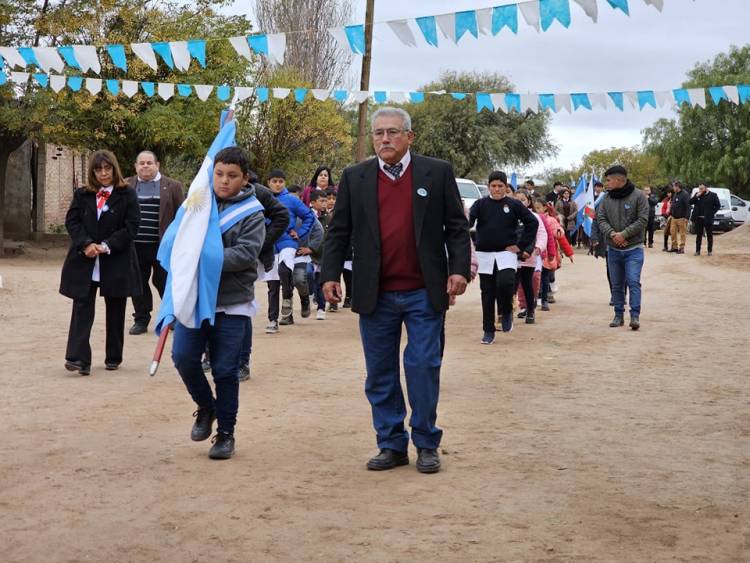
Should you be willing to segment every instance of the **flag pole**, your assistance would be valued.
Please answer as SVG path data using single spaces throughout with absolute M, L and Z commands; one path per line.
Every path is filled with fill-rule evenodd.
M 158 340 L 152 361 L 149 368 L 149 374 L 152 378 L 156 373 L 159 367 L 162 355 L 164 350 L 168 335 L 173 325 L 169 324 L 164 327 L 161 332 Z

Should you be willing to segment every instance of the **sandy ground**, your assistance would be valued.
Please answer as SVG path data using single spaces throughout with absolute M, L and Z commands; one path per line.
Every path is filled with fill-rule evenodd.
M 155 340 L 152 334 L 126 338 L 125 364 L 118 373 L 103 370 L 103 302 L 95 326 L 93 375 L 85 378 L 62 369 L 70 303 L 56 292 L 63 249 L 31 247 L 25 255 L 0 261 L 5 287 L 0 293 L 0 560 L 5 562 L 94 561 L 182 562 L 205 561 L 750 561 L 750 400 L 748 390 L 750 229 L 719 237 L 713 259 L 647 252 L 641 332 L 611 328 L 604 264 L 582 254 L 559 274 L 558 303 L 533 326 L 519 325 L 491 347 L 481 347 L 479 291 L 475 284 L 449 315 L 439 423 L 445 430 L 442 473 L 421 476 L 412 465 L 383 473 L 367 472 L 363 464 L 376 451 L 363 384 L 363 362 L 355 315 L 344 310 L 322 323 L 307 319 L 275 336 L 262 334 L 265 318 L 257 318 L 252 380 L 242 384 L 236 458 L 221 463 L 207 459 L 208 444 L 189 441 L 193 406 L 168 358 L 155 378 L 146 375 Z

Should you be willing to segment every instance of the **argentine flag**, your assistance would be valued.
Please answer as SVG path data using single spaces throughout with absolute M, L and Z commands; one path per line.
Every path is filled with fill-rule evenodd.
M 223 148 L 235 146 L 236 123 L 229 111 L 224 113 L 220 130 L 210 147 L 201 167 L 190 187 L 186 198 L 164 235 L 159 247 L 157 259 L 168 274 L 165 290 L 156 324 L 156 333 L 160 334 L 161 330 L 176 320 L 186 327 L 194 329 L 200 327 L 204 320 L 214 321 L 217 297 L 223 262 L 223 248 L 217 204 L 213 192 L 213 179 L 214 157 Z
M 591 230 L 593 223 L 593 219 L 595 215 L 594 195 L 594 183 L 595 181 L 593 172 L 587 184 L 585 173 L 581 176 L 574 195 L 573 200 L 576 204 L 578 208 L 577 220 L 575 230 L 577 231 L 580 226 L 583 225 L 583 229 L 587 236 L 591 236 Z

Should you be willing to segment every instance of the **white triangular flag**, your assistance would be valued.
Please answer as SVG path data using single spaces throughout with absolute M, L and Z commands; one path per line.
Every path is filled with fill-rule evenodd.
M 30 77 L 30 73 L 26 72 L 10 72 L 10 80 L 16 84 L 21 86 L 25 85 L 28 81 Z M 65 84 L 65 77 L 61 77 L 63 78 L 63 84 Z M 58 89 L 54 91 L 59 91 Z
M 706 107 L 706 92 L 704 88 L 695 88 L 693 89 L 688 89 L 688 93 L 692 106 L 698 106 L 704 108 Z
M 17 49 L 9 47 L 0 47 L 0 55 L 4 58 L 11 68 L 17 67 L 22 68 L 26 68 L 26 63 L 24 59 L 20 54 Z
M 644 0 L 644 1 L 646 5 L 650 5 L 654 6 L 660 13 L 662 11 L 663 7 L 664 0 Z
M 170 49 L 175 67 L 182 71 L 188 71 L 191 61 L 191 56 L 188 49 L 188 45 L 187 41 L 173 41 L 169 43 Z
M 559 113 L 563 109 L 567 110 L 568 113 L 572 113 L 572 103 L 571 98 L 569 94 L 554 94 L 555 108 L 556 113 Z
M 657 107 L 663 107 L 674 103 L 674 97 L 672 91 L 656 91 L 655 96 Z
M 328 99 L 330 95 L 330 89 L 312 89 L 311 92 L 314 98 L 319 101 L 324 101 Z
M 175 88 L 175 83 L 159 83 L 157 88 L 157 92 L 160 97 L 166 101 L 167 100 L 174 96 Z
M 141 60 L 153 70 L 157 70 L 157 62 L 155 54 L 150 43 L 133 43 L 130 45 L 132 50 L 140 60 Z
M 66 83 L 66 77 L 59 75 L 50 75 L 50 87 L 54 92 L 58 93 L 65 87 Z
M 628 91 L 630 92 L 624 92 L 625 96 L 628 100 L 630 103 L 632 108 L 635 109 L 639 109 L 639 105 L 637 93 L 633 91 Z
M 529 26 L 533 27 L 536 31 L 540 31 L 540 8 L 538 0 L 534 0 L 529 2 L 519 3 L 518 6 L 522 14 L 524 19 Z
M 598 20 L 598 7 L 597 0 L 575 0 L 575 1 L 593 21 L 595 24 Z
M 102 79 L 94 78 L 87 78 L 85 81 L 86 88 L 90 93 L 90 94 L 95 96 L 101 92 L 102 86 Z
M 254 88 L 250 87 L 236 87 L 234 95 L 234 101 L 239 102 L 244 100 L 250 97 L 254 92 Z
M 352 91 L 351 94 L 354 100 L 359 104 L 363 103 L 364 102 L 368 99 L 370 95 L 370 91 Z
M 53 69 L 57 72 L 62 72 L 65 67 L 65 63 L 60 56 L 56 48 L 52 47 L 32 47 L 34 54 L 39 64 L 45 73 L 49 73 L 50 69 Z
M 121 85 L 121 89 L 124 94 L 129 98 L 131 98 L 138 93 L 139 84 L 137 81 L 123 80 Z
M 529 110 L 535 113 L 539 111 L 539 99 L 538 94 L 521 94 L 521 108 L 522 112 Z
M 283 99 L 289 96 L 291 89 L 289 88 L 273 88 L 272 90 L 273 96 L 274 98 L 279 99 Z
M 416 39 L 409 26 L 407 20 L 396 20 L 387 22 L 390 28 L 403 45 L 412 47 L 416 47 Z
M 338 44 L 341 49 L 348 53 L 351 52 L 351 46 L 350 46 L 347 38 L 346 33 L 343 27 L 334 27 L 328 29 L 329 34 L 333 37 Z
M 456 43 L 455 30 L 455 13 L 445 14 L 439 15 L 435 17 L 439 28 L 441 32 L 445 37 L 449 39 L 454 43 Z
M 588 95 L 592 105 L 592 109 L 599 107 L 603 109 L 607 109 L 607 100 L 608 96 L 604 93 L 592 93 Z
M 206 101 L 210 95 L 213 90 L 214 86 L 212 85 L 195 85 L 194 87 L 198 98 L 202 101 Z
M 79 64 L 81 71 L 85 73 L 89 70 L 93 70 L 94 73 L 99 74 L 101 71 L 100 61 L 95 46 L 87 45 L 75 45 L 73 47 L 74 55 Z
M 478 27 L 478 32 L 484 35 L 488 35 L 491 33 L 492 25 L 492 18 L 493 8 L 486 8 L 484 9 L 476 10 L 476 14 Z
M 496 111 L 504 111 L 504 105 L 505 93 L 491 93 L 490 96 L 491 101 Z
M 407 102 L 407 93 L 400 91 L 391 91 L 389 94 L 389 101 L 394 102 L 392 103 L 402 104 Z
M 246 37 L 244 36 L 238 36 L 229 38 L 230 43 L 238 54 L 244 57 L 245 59 L 250 60 L 252 59 L 252 55 L 251 50 Z
M 285 56 L 286 46 L 286 33 L 279 33 L 277 34 L 273 34 L 267 35 L 269 54 L 269 59 L 276 64 L 283 64 Z
M 739 100 L 739 92 L 737 86 L 724 86 L 723 88 L 729 99 L 732 103 L 739 105 L 740 101 Z

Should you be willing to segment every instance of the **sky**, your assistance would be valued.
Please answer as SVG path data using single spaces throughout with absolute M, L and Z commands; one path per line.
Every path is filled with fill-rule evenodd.
M 418 47 L 403 47 L 386 25 L 374 25 L 370 90 L 413 91 L 448 70 L 497 72 L 509 77 L 518 93 L 537 92 L 565 93 L 646 90 L 669 90 L 679 87 L 696 63 L 708 61 L 731 46 L 746 44 L 750 11 L 750 0 L 665 0 L 662 13 L 640 0 L 630 0 L 630 16 L 612 8 L 603 0 L 599 0 L 599 23 L 593 23 L 577 4 L 571 1 L 572 25 L 566 29 L 556 22 L 545 32 L 537 32 L 519 18 L 519 30 L 516 36 L 506 29 L 496 36 L 480 36 L 476 39 L 467 34 L 456 46 L 440 36 L 439 48 L 428 46 L 418 37 Z M 626 101 L 626 112 L 598 109 L 554 114 L 550 126 L 550 137 L 560 150 L 557 155 L 529 167 L 529 172 L 538 172 L 551 167 L 570 167 L 590 151 L 618 146 L 633 146 L 641 142 L 641 131 L 661 117 L 674 117 L 674 111 L 667 108 L 632 111 Z M 375 22 L 491 7 L 509 2 L 502 0 L 375 0 Z M 253 1 L 236 0 L 230 11 L 252 16 Z M 365 0 L 355 0 L 353 23 L 363 23 Z M 362 58 L 354 57 L 352 72 L 357 77 Z

